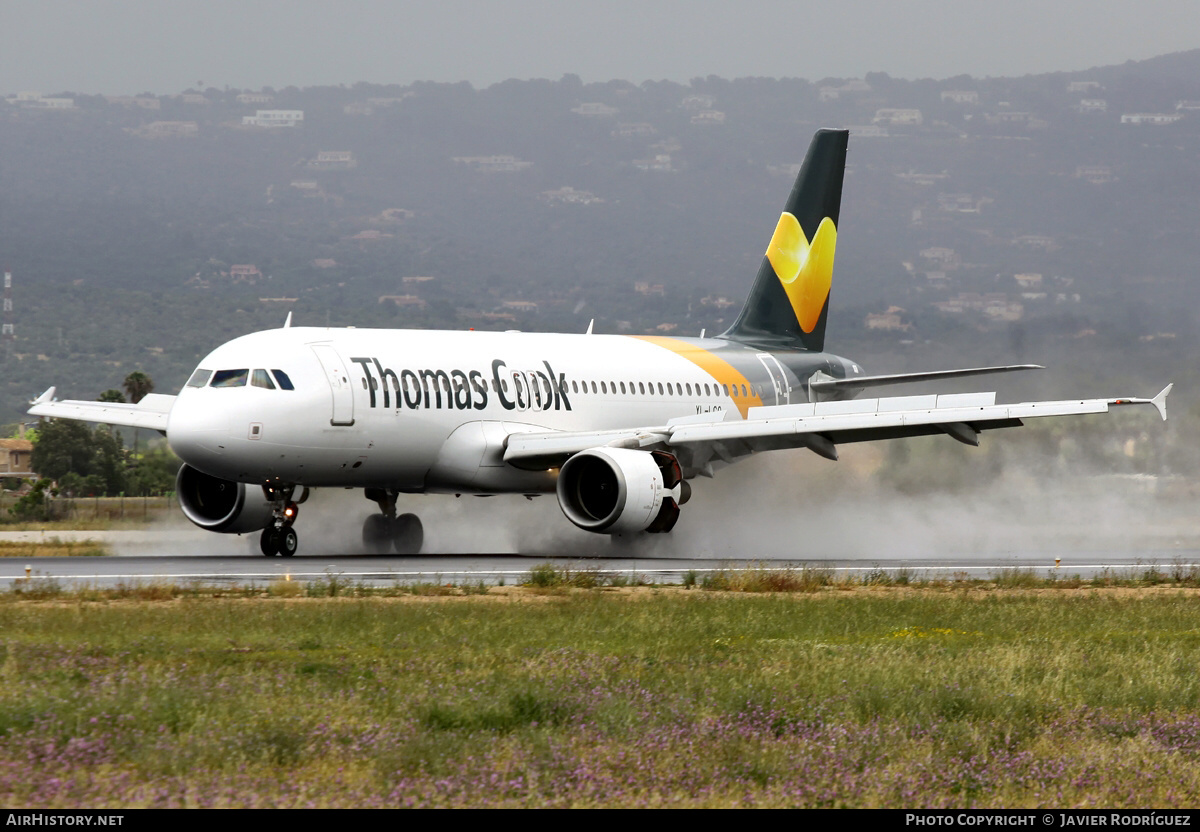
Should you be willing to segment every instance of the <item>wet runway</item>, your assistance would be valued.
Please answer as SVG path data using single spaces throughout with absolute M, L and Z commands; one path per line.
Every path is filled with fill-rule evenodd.
M 1027 557 L 964 554 L 923 559 L 840 559 L 761 557 L 738 558 L 668 557 L 592 557 L 498 554 L 444 554 L 407 557 L 321 554 L 268 558 L 250 553 L 217 554 L 199 549 L 190 554 L 178 554 L 179 533 L 135 532 L 55 533 L 59 539 L 111 539 L 114 535 L 122 538 L 122 551 L 139 553 L 107 557 L 12 557 L 0 559 L 0 587 L 8 588 L 14 580 L 52 578 L 68 587 L 110 588 L 119 585 L 163 583 L 227 586 L 271 583 L 283 579 L 306 582 L 336 579 L 378 586 L 419 583 L 519 583 L 527 577 L 532 567 L 545 562 L 574 570 L 589 570 L 657 583 L 680 583 L 690 570 L 700 575 L 716 570 L 754 566 L 777 568 L 816 566 L 833 570 L 836 575 L 861 575 L 881 569 L 894 574 L 906 569 L 911 579 L 953 578 L 957 573 L 973 578 L 987 578 L 1005 569 L 1028 569 L 1041 576 L 1056 571 L 1061 575 L 1088 578 L 1106 569 L 1125 575 L 1155 566 L 1167 572 L 1174 566 L 1200 563 L 1200 549 L 1144 551 L 1132 556 L 1101 552 L 1040 553 Z
M 1088 578 L 1107 568 L 1124 575 L 1156 565 L 1163 571 L 1200 562 L 1200 521 L 1191 498 L 1155 496 L 1141 481 L 1127 478 L 1035 478 L 1013 464 L 1013 472 L 982 487 L 952 492 L 901 494 L 850 478 L 830 484 L 828 462 L 812 456 L 765 455 L 697 488 L 685 517 L 669 535 L 649 535 L 636 550 L 611 545 L 607 538 L 582 531 L 567 523 L 555 499 L 525 500 L 517 496 L 489 499 L 407 495 L 402 509 L 422 516 L 427 554 L 414 557 L 362 555 L 361 524 L 377 508 L 358 492 L 319 488 L 303 507 L 296 526 L 301 542 L 296 558 L 264 558 L 258 550 L 258 535 L 216 535 L 190 525 L 179 513 L 141 528 L 100 531 L 0 532 L 0 542 L 97 541 L 113 553 L 113 558 L 0 557 L 0 590 L 29 573 L 53 577 L 65 585 L 108 587 L 121 583 L 265 584 L 286 577 L 299 581 L 342 580 L 380 585 L 396 583 L 517 583 L 541 562 L 668 583 L 681 581 L 685 574 L 760 564 L 777 568 L 820 565 L 842 576 L 907 569 L 912 578 L 988 577 L 1005 568 L 1031 569 L 1040 575 L 1057 568 L 1064 576 Z M 843 462 L 854 462 L 850 447 Z

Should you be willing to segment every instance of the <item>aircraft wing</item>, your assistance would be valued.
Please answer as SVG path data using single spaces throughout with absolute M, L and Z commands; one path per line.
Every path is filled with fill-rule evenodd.
M 1169 385 L 1153 398 L 1119 398 L 1030 402 L 996 405 L 994 392 L 866 399 L 751 408 L 746 419 L 726 420 L 707 414 L 675 420 L 661 427 L 591 432 L 555 432 L 511 434 L 507 439 L 504 460 L 520 468 L 551 467 L 562 464 L 573 453 L 599 446 L 670 450 L 681 453 L 681 463 L 702 473 L 712 473 L 706 467 L 713 459 L 728 462 L 755 451 L 807 447 L 822 456 L 837 459 L 837 444 L 912 436 L 945 434 L 966 444 L 977 445 L 980 431 L 1023 425 L 1022 419 L 1107 412 L 1112 406 L 1150 404 L 1166 419 L 1166 398 L 1174 385 Z
M 176 397 L 171 395 L 148 394 L 137 404 L 69 400 L 65 401 L 53 401 L 55 388 L 51 387 L 34 401 L 28 411 L 30 415 L 69 419 L 140 428 L 147 428 L 165 432 L 167 428 L 169 414 Z

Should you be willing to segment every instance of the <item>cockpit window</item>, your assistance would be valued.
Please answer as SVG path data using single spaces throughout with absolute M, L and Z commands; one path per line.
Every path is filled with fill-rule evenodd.
M 280 388 L 284 390 L 294 390 L 294 386 L 287 374 L 283 371 L 279 369 L 273 369 L 271 372 L 273 373 Z
M 257 387 L 274 390 L 275 386 L 265 370 L 261 369 L 255 369 L 252 374 L 251 385 Z
M 186 384 L 187 387 L 194 387 L 198 388 L 206 386 L 213 371 L 206 369 L 196 369 Z
M 246 385 L 249 374 L 249 369 L 233 369 L 231 370 L 219 370 L 214 373 L 210 385 L 212 387 L 240 387 Z

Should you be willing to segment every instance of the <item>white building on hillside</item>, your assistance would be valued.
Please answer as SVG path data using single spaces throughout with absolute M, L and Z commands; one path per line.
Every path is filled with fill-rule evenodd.
M 243 126 L 274 127 L 295 127 L 303 123 L 305 113 L 301 110 L 258 110 L 255 116 L 244 116 L 242 122 Z
M 1165 125 L 1174 123 L 1178 121 L 1182 118 L 1182 114 L 1172 113 L 1133 113 L 1121 115 L 1121 124 L 1150 125 Z

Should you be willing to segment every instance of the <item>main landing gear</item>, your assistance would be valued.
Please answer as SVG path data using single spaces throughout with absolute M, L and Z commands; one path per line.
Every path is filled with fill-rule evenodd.
M 260 539 L 260 548 L 264 556 L 270 557 L 278 555 L 291 558 L 297 550 L 298 538 L 293 526 L 298 514 L 298 505 L 306 501 L 309 495 L 308 487 L 304 487 L 298 501 L 292 501 L 295 486 L 271 487 L 263 486 L 265 490 L 274 503 L 274 515 L 270 524 L 262 531 Z
M 379 505 L 381 513 L 368 516 L 363 524 L 363 544 L 368 553 L 383 555 L 393 548 L 398 555 L 414 555 L 420 552 L 423 542 L 423 527 L 419 518 L 410 512 L 396 516 L 396 504 L 397 492 L 388 489 L 368 488 L 365 492 L 365 496 Z

